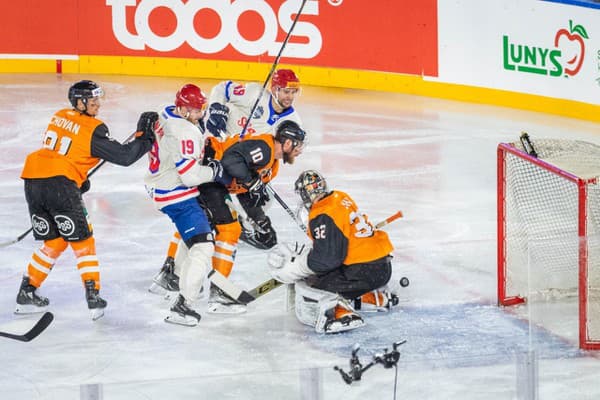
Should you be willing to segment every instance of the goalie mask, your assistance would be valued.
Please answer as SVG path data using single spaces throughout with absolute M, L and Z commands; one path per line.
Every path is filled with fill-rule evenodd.
M 295 192 L 301 197 L 304 207 L 309 211 L 314 201 L 321 195 L 329 193 L 328 187 L 324 177 L 321 174 L 314 170 L 308 170 L 301 173 L 295 183 Z

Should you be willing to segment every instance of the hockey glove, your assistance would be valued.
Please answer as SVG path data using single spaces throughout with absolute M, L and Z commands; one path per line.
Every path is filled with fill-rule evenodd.
M 270 249 L 277 244 L 277 236 L 275 231 L 272 226 L 269 218 L 266 215 L 264 218 L 255 222 L 249 219 L 247 220 L 252 226 L 254 230 L 248 230 L 242 223 L 242 232 L 240 239 L 258 249 L 265 250 Z
M 215 102 L 210 105 L 209 109 L 208 118 L 206 124 L 206 129 L 213 135 L 220 138 L 222 134 L 226 132 L 226 127 L 228 119 L 229 112 L 229 108 L 225 105 Z
M 215 159 L 209 159 L 207 166 L 213 170 L 213 181 L 221 184 L 225 186 L 229 185 L 232 181 L 232 177 L 225 171 L 220 161 Z
M 268 263 L 271 275 L 278 281 L 288 284 L 296 282 L 314 274 L 307 264 L 307 257 L 311 247 L 297 244 L 285 243 L 276 246 L 269 252 L 268 259 Z
M 266 186 L 258 176 L 252 180 L 244 185 L 248 191 L 248 200 L 249 206 L 254 207 L 263 207 L 269 199 L 269 197 Z
M 143 112 L 140 116 L 137 123 L 137 132 L 140 134 L 135 136 L 139 139 L 148 139 L 154 142 L 155 138 L 155 134 L 154 131 L 155 125 L 159 118 L 158 113 L 150 111 L 146 112 Z

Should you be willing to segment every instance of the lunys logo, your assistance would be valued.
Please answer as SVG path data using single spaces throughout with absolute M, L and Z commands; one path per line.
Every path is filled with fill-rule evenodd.
M 504 69 L 507 70 L 546 75 L 557 77 L 562 76 L 574 76 L 581 70 L 585 56 L 585 44 L 584 39 L 590 39 L 585 29 L 582 25 L 575 25 L 570 19 L 569 24 L 569 29 L 563 28 L 558 30 L 554 36 L 553 48 L 513 43 L 507 34 L 503 36 L 503 61 Z
M 572 20 L 569 20 L 569 29 L 562 28 L 555 34 L 554 46 L 563 49 L 563 55 L 567 55 L 567 65 L 564 69 L 565 74 L 572 76 L 576 75 L 581 68 L 585 55 L 585 45 L 583 39 L 588 39 L 589 38 L 585 29 L 582 25 L 577 25 L 573 26 Z M 572 47 L 572 41 L 576 45 Z
M 277 41 L 278 26 L 287 33 L 291 27 L 294 18 L 301 4 L 301 0 L 288 0 L 283 2 L 276 12 L 266 1 L 244 0 L 236 0 L 232 2 L 219 0 L 191 0 L 185 3 L 178 0 L 140 0 L 136 7 L 137 0 L 106 0 L 106 5 L 112 8 L 112 29 L 117 40 L 125 47 L 135 50 L 143 50 L 146 46 L 157 51 L 168 52 L 179 48 L 185 43 L 200 53 L 211 54 L 218 53 L 230 45 L 243 55 L 253 56 L 266 53 L 271 56 L 277 56 L 282 43 Z M 291 36 L 303 38 L 302 43 L 288 43 L 284 52 L 287 57 L 312 58 L 320 52 L 322 44 L 321 32 L 314 24 L 298 20 Z M 168 9 L 176 19 L 176 26 L 170 34 L 165 36 L 157 35 L 150 24 L 150 13 L 159 8 Z M 257 39 L 247 39 L 239 32 L 238 23 L 241 15 L 248 12 L 256 14 L 263 20 L 264 30 Z M 195 16 L 204 9 L 216 14 L 220 20 L 220 30 L 212 37 L 202 37 L 193 23 L 202 24 L 202 19 Z M 318 15 L 318 0 L 308 0 L 303 10 L 303 15 Z M 131 33 L 127 27 L 127 7 L 135 7 L 134 18 L 135 33 Z

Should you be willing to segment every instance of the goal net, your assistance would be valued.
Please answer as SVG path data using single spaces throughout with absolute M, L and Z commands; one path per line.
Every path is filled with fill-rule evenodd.
M 502 143 L 498 147 L 498 304 L 506 306 L 520 304 L 537 297 L 559 301 L 569 299 L 575 303 L 577 309 L 571 312 L 578 322 L 579 346 L 584 349 L 600 349 L 600 190 L 597 178 L 600 174 L 600 146 L 582 141 L 548 139 L 532 140 L 537 157 L 528 154 L 522 143 Z

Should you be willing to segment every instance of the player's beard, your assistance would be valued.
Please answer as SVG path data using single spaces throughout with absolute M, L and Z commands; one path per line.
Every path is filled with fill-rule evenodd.
M 284 164 L 293 164 L 295 160 L 295 155 L 294 157 L 293 153 L 284 153 L 283 156 L 283 160 Z

